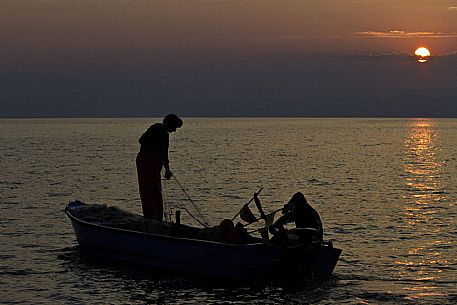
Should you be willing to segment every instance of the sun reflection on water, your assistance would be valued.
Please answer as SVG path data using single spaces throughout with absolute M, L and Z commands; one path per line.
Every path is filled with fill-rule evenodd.
M 437 154 L 439 151 L 439 136 L 435 127 L 434 121 L 429 119 L 412 120 L 408 122 L 408 137 L 405 141 L 405 153 L 404 168 L 406 183 L 408 187 L 408 193 L 405 198 L 408 202 L 414 204 L 410 207 L 416 210 L 418 209 L 413 205 L 431 205 L 439 202 L 445 197 L 440 184 L 439 177 L 442 173 L 443 161 L 438 160 Z
M 441 239 L 443 227 L 441 221 L 437 215 L 441 213 L 442 203 L 448 200 L 448 195 L 442 188 L 440 177 L 443 173 L 445 162 L 439 159 L 440 145 L 438 131 L 433 120 L 429 119 L 416 119 L 408 121 L 408 135 L 404 143 L 405 151 L 403 166 L 406 191 L 403 197 L 405 203 L 404 210 L 403 225 L 401 226 L 408 235 L 404 238 L 409 239 L 402 252 L 401 259 L 394 262 L 398 269 L 400 278 L 411 280 L 411 284 L 403 289 L 408 294 L 408 298 L 415 299 L 433 296 L 442 295 L 435 283 L 439 279 L 442 266 L 448 266 L 449 262 L 442 257 L 440 252 L 435 251 L 437 247 L 448 246 L 448 241 Z M 416 279 L 411 275 L 416 274 Z

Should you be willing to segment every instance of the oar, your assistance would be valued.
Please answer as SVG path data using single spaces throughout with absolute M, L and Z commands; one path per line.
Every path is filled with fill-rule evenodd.
M 233 221 L 240 213 L 241 209 L 240 209 L 237 214 L 233 217 L 231 221 L 233 222 Z M 249 201 L 247 204 L 244 205 L 249 205 L 254 199 L 254 195 Z M 260 188 L 258 192 L 256 194 L 258 195 L 263 189 L 264 188 Z

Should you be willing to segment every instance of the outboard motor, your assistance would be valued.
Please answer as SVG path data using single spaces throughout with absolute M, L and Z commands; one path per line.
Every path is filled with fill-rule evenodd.
M 286 234 L 287 238 L 284 242 L 284 257 L 283 259 L 284 263 L 283 268 L 288 277 L 292 277 L 296 276 L 298 278 L 304 277 L 313 278 L 313 273 L 312 271 L 319 254 L 319 252 L 322 246 L 317 229 L 311 228 L 295 228 L 288 230 Z
M 288 248 L 293 248 L 302 247 L 306 250 L 311 251 L 319 249 L 321 246 L 321 242 L 319 237 L 318 230 L 313 228 L 295 228 L 287 231 L 287 239 L 286 244 Z

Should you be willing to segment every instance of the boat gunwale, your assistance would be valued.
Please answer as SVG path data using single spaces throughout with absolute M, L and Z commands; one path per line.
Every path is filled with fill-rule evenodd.
M 225 246 L 233 248 L 244 248 L 248 246 L 252 247 L 257 246 L 263 246 L 267 248 L 263 243 L 235 244 L 224 243 L 220 242 L 205 240 L 188 238 L 172 236 L 153 233 L 142 232 L 140 231 L 135 231 L 127 229 L 112 227 L 100 224 L 88 222 L 77 217 L 71 213 L 71 208 L 67 205 L 65 208 L 65 212 L 70 219 L 70 220 L 75 221 L 78 223 L 93 227 L 105 229 L 116 232 L 117 231 L 133 235 L 142 235 L 148 237 L 152 237 L 162 239 L 176 240 L 183 241 L 190 243 L 199 243 L 215 245 L 220 246 Z

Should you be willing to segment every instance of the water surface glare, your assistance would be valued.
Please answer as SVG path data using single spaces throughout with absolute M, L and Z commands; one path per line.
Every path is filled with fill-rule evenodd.
M 230 119 L 188 118 L 178 132 L 171 135 L 170 156 L 172 170 L 212 225 L 218 224 L 221 219 L 233 216 L 260 186 L 264 188 L 260 196 L 266 211 L 280 207 L 297 191 L 301 191 L 321 215 L 324 225 L 325 237 L 344 251 L 332 278 L 323 282 L 305 282 L 294 287 L 221 285 L 183 275 L 148 271 L 143 268 L 120 266 L 86 257 L 80 253 L 69 221 L 63 213 L 64 204 L 73 199 L 114 205 L 136 213 L 141 213 L 136 179 L 135 158 L 138 148 L 137 138 L 155 119 L 0 119 L 0 303 L 8 304 L 248 304 L 457 304 L 457 228 L 456 221 L 457 119 L 451 119 Z M 165 195 L 172 209 L 176 202 L 184 203 L 186 198 L 175 181 L 164 181 Z M 183 222 L 191 223 L 192 219 L 183 214 Z

